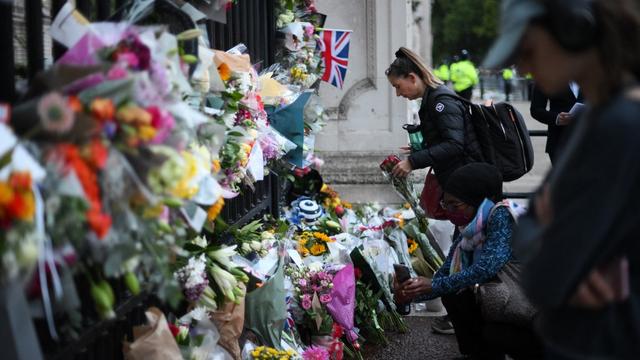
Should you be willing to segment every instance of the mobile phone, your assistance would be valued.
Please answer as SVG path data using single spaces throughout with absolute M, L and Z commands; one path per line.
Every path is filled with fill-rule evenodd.
M 406 265 L 400 264 L 393 264 L 394 268 L 396 277 L 396 282 L 398 286 L 411 278 L 410 274 L 409 269 Z M 406 315 L 410 314 L 411 310 L 411 301 L 403 304 L 396 303 L 396 311 L 401 315 Z
M 409 269 L 406 265 L 400 264 L 394 264 L 394 269 L 396 276 L 396 281 L 399 285 L 410 279 L 411 277 Z

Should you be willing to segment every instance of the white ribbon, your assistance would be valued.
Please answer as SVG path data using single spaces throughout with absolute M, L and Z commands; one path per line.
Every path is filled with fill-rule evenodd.
M 46 319 L 50 334 L 53 340 L 58 340 L 58 335 L 55 326 L 52 307 L 49 292 L 48 283 L 45 264 L 49 266 L 54 290 L 54 295 L 56 300 L 62 299 L 62 287 L 59 275 L 55 263 L 53 252 L 53 247 L 50 239 L 45 232 L 44 217 L 44 202 L 37 186 L 34 183 L 32 190 L 34 194 L 36 215 L 35 219 L 36 229 L 38 236 L 38 246 L 39 250 L 38 259 L 38 274 L 39 278 L 43 304 Z

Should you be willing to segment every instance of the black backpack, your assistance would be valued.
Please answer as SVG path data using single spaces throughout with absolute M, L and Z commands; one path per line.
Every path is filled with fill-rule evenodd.
M 466 105 L 485 161 L 497 167 L 502 173 L 503 181 L 508 182 L 518 179 L 531 170 L 534 163 L 534 153 L 527 127 L 521 114 L 511 104 L 504 102 L 493 104 L 488 106 L 475 104 L 457 95 L 443 93 L 434 97 L 448 96 L 457 99 Z

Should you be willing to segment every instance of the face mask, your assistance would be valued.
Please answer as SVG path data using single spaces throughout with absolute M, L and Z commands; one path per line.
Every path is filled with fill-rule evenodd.
M 463 211 L 462 211 L 457 210 L 452 212 L 448 211 L 447 212 L 447 216 L 448 220 L 452 222 L 454 225 L 459 226 L 463 226 L 468 224 L 473 220 L 474 216 L 474 215 L 469 216 Z

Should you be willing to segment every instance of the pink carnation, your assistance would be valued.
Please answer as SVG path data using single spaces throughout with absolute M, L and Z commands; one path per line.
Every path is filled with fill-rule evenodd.
M 312 346 L 303 352 L 302 357 L 305 360 L 329 360 L 329 354 L 327 350 L 325 348 L 321 347 Z

